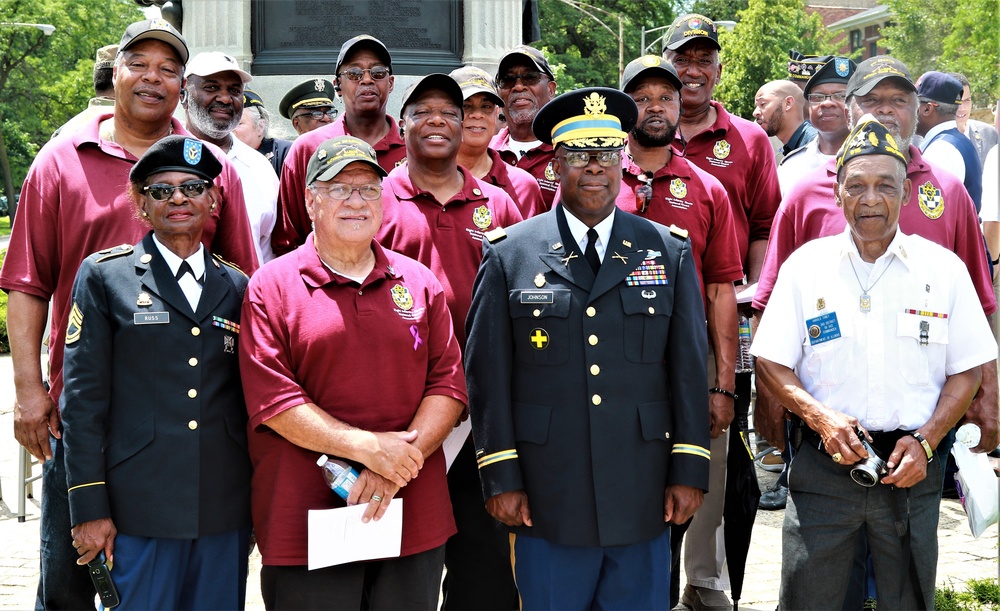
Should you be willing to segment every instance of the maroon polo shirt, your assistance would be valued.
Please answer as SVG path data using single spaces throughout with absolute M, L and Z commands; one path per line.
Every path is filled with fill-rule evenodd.
M 454 324 L 455 335 L 463 347 L 465 342 L 465 320 L 471 305 L 472 289 L 482 256 L 482 241 L 485 233 L 498 227 L 509 227 L 523 219 L 514 201 L 502 190 L 477 179 L 466 169 L 459 166 L 464 178 L 464 188 L 443 205 L 433 195 L 414 186 L 409 176 L 408 165 L 404 164 L 392 171 L 383 183 L 383 222 L 376 238 L 384 247 L 412 258 L 427 266 L 442 283 Z
M 688 160 L 720 181 L 728 193 L 744 271 L 748 271 L 748 246 L 750 242 L 768 239 L 772 220 L 781 200 L 781 195 L 773 152 L 770 141 L 761 127 L 755 123 L 730 114 L 718 102 L 710 101 L 717 113 L 715 124 L 696 135 L 682 133 L 686 140 L 685 155 Z
M 528 151 L 519 159 L 509 146 L 509 128 L 504 127 L 491 141 L 489 148 L 497 151 L 505 162 L 524 170 L 534 177 L 541 189 L 545 210 L 551 209 L 558 186 L 558 181 L 552 169 L 552 161 L 554 157 L 554 151 L 551 145 L 543 144 L 536 148 Z
M 257 540 L 265 565 L 307 565 L 307 511 L 340 507 L 345 503 L 328 488 L 315 462 L 321 454 L 292 444 L 267 426 L 267 420 L 290 408 L 311 402 L 347 424 L 373 432 L 407 431 L 424 396 L 442 395 L 467 403 L 461 355 L 440 284 L 426 267 L 404 256 L 385 250 L 373 241 L 376 265 L 361 285 L 331 271 L 319 260 L 311 234 L 295 252 L 271 262 L 252 278 L 244 299 L 239 347 L 240 366 L 249 415 L 249 450 L 254 469 L 252 483 L 252 513 Z M 437 548 L 456 532 L 447 486 L 444 453 L 439 449 L 426 459 L 420 474 L 397 493 L 403 501 L 402 556 Z
M 482 180 L 502 189 L 513 199 L 524 219 L 530 218 L 547 210 L 540 187 L 534 177 L 526 171 L 514 166 L 509 165 L 503 160 L 498 152 L 492 149 L 488 149 L 488 154 L 492 161 L 491 169 Z

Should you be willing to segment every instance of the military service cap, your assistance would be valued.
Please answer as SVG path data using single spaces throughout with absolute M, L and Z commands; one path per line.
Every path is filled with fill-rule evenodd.
M 244 89 L 243 103 L 244 107 L 253 107 L 251 106 L 266 107 L 261 97 L 255 92 L 249 89 Z
M 291 119 L 294 111 L 300 108 L 329 107 L 334 106 L 335 89 L 333 83 L 326 79 L 318 78 L 302 82 L 288 91 L 279 103 L 279 114 L 287 119 Z
M 828 83 L 835 83 L 846 84 L 857 69 L 857 65 L 851 59 L 844 57 L 833 57 L 818 68 L 806 84 L 804 90 L 804 94 L 807 95 L 817 86 Z
M 172 135 L 163 138 L 152 145 L 133 167 L 129 176 L 132 183 L 139 183 L 155 173 L 174 171 L 192 173 L 212 181 L 222 172 L 222 165 L 211 150 L 207 149 L 203 142 L 191 136 Z
M 310 185 L 317 181 L 324 181 L 332 179 L 351 163 L 356 162 L 368 163 L 381 177 L 387 176 L 387 172 L 378 164 L 375 150 L 366 142 L 358 138 L 344 135 L 332 138 L 323 142 L 312 155 L 307 166 L 306 184 Z
M 888 129 L 871 114 L 865 114 L 860 119 L 837 154 L 836 167 L 839 179 L 841 170 L 852 158 L 868 155 L 887 155 L 900 161 L 905 167 L 907 162 L 902 152 L 898 149 L 896 141 Z
M 789 54 L 788 71 L 789 75 L 788 80 L 795 82 L 800 82 L 807 81 L 827 63 L 833 58 L 828 55 L 822 56 L 806 55 L 796 50 L 790 50 Z
M 532 124 L 533 134 L 543 143 L 577 149 L 597 149 L 612 150 L 624 148 L 626 135 L 635 125 L 639 113 L 635 103 L 628 95 L 614 89 L 599 87 L 590 87 L 567 92 L 553 99 L 539 110 Z

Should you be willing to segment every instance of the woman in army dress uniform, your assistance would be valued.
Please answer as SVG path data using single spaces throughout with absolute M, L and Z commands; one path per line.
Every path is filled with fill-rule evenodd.
M 250 520 L 249 507 L 250 464 L 246 448 L 246 413 L 239 376 L 237 349 L 241 302 L 248 280 L 240 270 L 211 255 L 200 241 L 220 195 L 213 182 L 223 168 L 210 149 L 196 138 L 172 135 L 154 144 L 132 169 L 130 191 L 140 216 L 153 227 L 139 244 L 117 246 L 89 256 L 77 275 L 66 341 L 65 388 L 61 400 L 74 544 L 83 565 L 104 552 L 124 608 L 242 609 L 244 605 Z

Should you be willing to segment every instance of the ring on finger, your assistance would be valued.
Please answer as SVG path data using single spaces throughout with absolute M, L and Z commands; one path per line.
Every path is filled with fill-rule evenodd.
M 842 460 L 842 454 L 838 452 L 838 453 L 833 454 L 831 458 L 832 458 L 835 463 L 840 463 Z
M 371 500 L 378 502 L 380 502 L 382 501 L 382 497 L 378 495 L 372 495 Z

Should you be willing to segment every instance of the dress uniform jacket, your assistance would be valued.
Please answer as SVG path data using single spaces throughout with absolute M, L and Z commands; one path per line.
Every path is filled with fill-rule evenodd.
M 508 228 L 506 237 L 487 236 L 467 326 L 466 370 L 476 452 L 485 497 L 520 489 L 526 490 L 534 527 L 518 527 L 514 531 L 565 545 L 615 546 L 639 543 L 663 534 L 664 487 L 677 483 L 707 490 L 709 459 L 706 326 L 702 300 L 688 239 L 662 226 L 618 210 L 604 259 L 596 278 L 569 231 L 561 205 L 551 211 Z
M 240 271 L 205 253 L 206 269 L 201 297 L 195 313 L 149 234 L 135 247 L 124 245 L 89 256 L 83 263 L 75 282 L 66 346 L 65 387 L 61 399 L 72 524 L 112 517 L 119 532 L 134 536 L 187 539 L 249 527 L 250 464 L 246 436 L 247 416 L 239 377 L 237 345 L 242 298 L 249 279 Z

